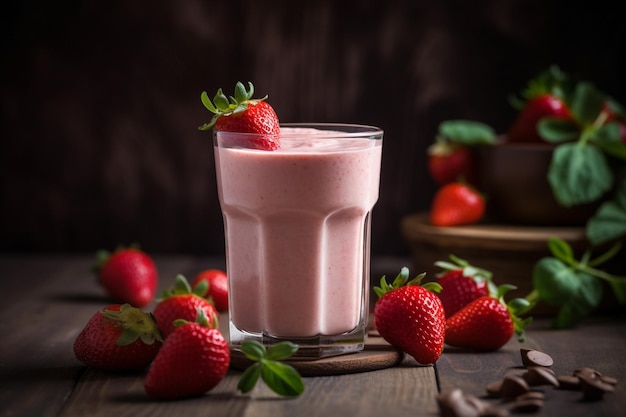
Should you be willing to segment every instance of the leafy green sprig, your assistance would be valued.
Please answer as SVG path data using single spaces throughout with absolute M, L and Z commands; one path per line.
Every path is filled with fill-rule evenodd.
M 535 265 L 533 271 L 533 290 L 526 298 L 529 302 L 529 310 L 540 301 L 559 308 L 558 312 L 553 321 L 553 326 L 560 329 L 573 327 L 593 312 L 602 300 L 603 292 L 602 281 L 606 281 L 611 287 L 619 303 L 626 303 L 626 276 L 615 276 L 597 268 L 609 260 L 621 250 L 621 243 L 617 242 L 606 252 L 592 259 L 590 248 L 585 252 L 580 260 L 576 259 L 570 245 L 561 238 L 553 237 L 548 240 L 548 245 L 552 255 L 540 259 Z
M 281 396 L 294 397 L 300 395 L 305 389 L 304 384 L 300 375 L 296 369 L 291 366 L 280 361 L 287 359 L 293 355 L 298 349 L 298 345 L 286 341 L 278 343 L 268 348 L 256 341 L 252 340 L 242 342 L 241 349 L 247 358 L 255 362 L 244 371 L 240 379 L 237 388 L 244 393 L 250 392 L 261 378 L 270 389 Z

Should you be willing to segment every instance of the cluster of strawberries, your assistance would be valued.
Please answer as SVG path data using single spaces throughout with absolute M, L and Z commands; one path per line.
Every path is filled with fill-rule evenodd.
M 382 337 L 392 345 L 412 356 L 418 362 L 425 365 L 436 363 L 446 344 L 453 347 L 485 351 L 497 350 L 509 341 L 516 332 L 522 341 L 524 327 L 531 321 L 530 317 L 522 319 L 517 316 L 530 307 L 528 301 L 518 298 L 505 303 L 503 295 L 515 287 L 508 285 L 496 286 L 489 271 L 472 266 L 466 261 L 451 255 L 452 262 L 441 261 L 436 263 L 442 270 L 435 281 L 420 285 L 425 274 L 421 274 L 409 281 L 409 271 L 404 267 L 390 285 L 385 277 L 381 278 L 380 286 L 373 288 L 379 297 L 375 305 L 374 313 L 375 327 Z
M 150 256 L 136 248 L 126 248 L 111 254 L 103 251 L 94 269 L 102 285 L 111 297 L 120 303 L 103 308 L 95 314 L 75 340 L 74 351 L 77 358 L 86 365 L 101 369 L 119 371 L 142 370 L 149 367 L 144 386 L 146 393 L 152 397 L 162 399 L 175 399 L 203 394 L 216 386 L 227 372 L 230 362 L 230 351 L 227 343 L 217 327 L 217 314 L 228 309 L 227 274 L 221 270 L 211 269 L 200 272 L 190 284 L 183 275 L 178 275 L 172 289 L 165 292 L 152 313 L 145 313 L 141 309 L 153 301 L 158 284 L 157 268 Z M 267 150 L 279 149 L 279 121 L 275 111 L 264 99 L 252 99 L 255 87 L 250 82 L 247 87 L 238 81 L 233 96 L 226 96 L 219 88 L 212 102 L 205 91 L 201 95 L 201 101 L 213 115 L 211 120 L 198 129 L 251 133 L 249 147 Z M 284 395 L 295 395 L 289 392 Z
M 144 384 L 145 391 L 151 397 L 161 399 L 175 399 L 203 394 L 216 386 L 226 374 L 230 363 L 230 352 L 227 342 L 217 327 L 218 313 L 228 309 L 227 273 L 218 269 L 206 269 L 197 274 L 191 285 L 183 275 L 178 275 L 173 286 L 160 297 L 152 313 L 146 313 L 141 309 L 153 301 L 158 284 L 157 266 L 149 255 L 137 248 L 120 248 L 112 254 L 101 253 L 95 269 L 101 284 L 107 292 L 117 303 L 103 308 L 94 314 L 76 338 L 73 347 L 76 358 L 86 365 L 109 371 L 140 371 L 149 367 Z

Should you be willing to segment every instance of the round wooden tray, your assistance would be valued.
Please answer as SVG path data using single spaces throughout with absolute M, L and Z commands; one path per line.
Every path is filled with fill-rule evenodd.
M 392 347 L 379 336 L 369 336 L 364 350 L 359 352 L 325 358 L 314 360 L 290 360 L 286 362 L 297 370 L 303 376 L 327 376 L 372 371 L 392 367 L 402 361 L 404 354 L 400 351 Z M 234 354 L 231 358 L 231 368 L 243 371 L 253 362 L 242 356 Z
M 429 224 L 428 213 L 418 213 L 404 218 L 402 224 L 402 232 L 409 243 L 423 243 L 443 247 L 471 247 L 477 249 L 488 249 L 500 251 L 536 251 L 543 252 L 547 250 L 547 241 L 550 237 L 557 236 L 568 242 L 575 248 L 586 246 L 585 227 L 536 227 L 516 225 L 496 224 L 477 224 L 464 226 L 446 227 L 437 227 Z

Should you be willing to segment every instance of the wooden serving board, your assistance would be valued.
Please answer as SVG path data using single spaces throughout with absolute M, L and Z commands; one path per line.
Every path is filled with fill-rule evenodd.
M 400 351 L 390 346 L 385 340 L 375 335 L 368 337 L 364 350 L 359 352 L 325 358 L 314 360 L 290 360 L 287 363 L 297 369 L 302 376 L 325 376 L 346 374 L 372 371 L 391 367 L 396 365 L 402 361 L 404 354 Z M 242 371 L 250 365 L 251 361 L 242 356 L 236 355 L 232 355 L 231 360 L 231 368 Z

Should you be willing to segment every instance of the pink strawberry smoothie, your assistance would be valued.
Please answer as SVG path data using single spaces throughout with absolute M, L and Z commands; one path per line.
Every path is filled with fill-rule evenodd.
M 369 231 L 370 213 L 378 198 L 382 145 L 382 130 L 377 138 L 336 138 L 329 132 L 299 128 L 281 128 L 281 150 L 269 151 L 221 147 L 215 147 L 218 188 L 225 224 L 230 301 L 231 329 L 245 333 L 266 335 L 277 338 L 302 338 L 346 333 L 366 324 L 369 294 Z

